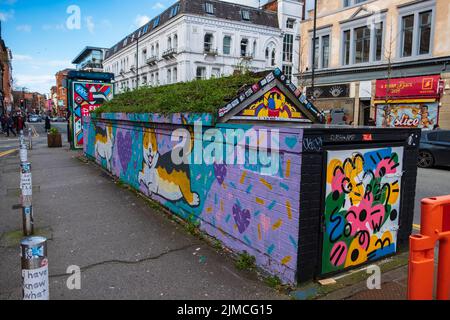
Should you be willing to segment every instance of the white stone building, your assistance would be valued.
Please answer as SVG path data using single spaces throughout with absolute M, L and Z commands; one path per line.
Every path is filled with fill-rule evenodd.
M 288 76 L 298 71 L 299 47 L 299 26 L 304 13 L 302 0 L 277 0 L 271 1 L 260 9 L 216 0 L 180 0 L 148 23 L 120 41 L 105 54 L 104 71 L 115 74 L 115 92 L 118 93 L 141 86 L 153 86 L 216 77 L 233 74 L 234 70 L 247 69 L 257 72 L 280 67 Z

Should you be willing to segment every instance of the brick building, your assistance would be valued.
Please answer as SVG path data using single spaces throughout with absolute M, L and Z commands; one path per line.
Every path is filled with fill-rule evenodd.
M 73 69 L 65 69 L 56 73 L 55 78 L 56 76 L 56 88 L 51 88 L 52 97 L 50 97 L 54 99 L 56 95 L 56 101 L 54 101 L 56 107 L 55 107 L 57 115 L 65 117 L 67 113 L 68 104 L 68 100 L 66 84 L 67 74 Z
M 1 29 L 1 20 L 0 22 L 0 114 L 9 110 L 12 108 L 13 101 L 12 88 L 13 84 L 12 77 L 12 54 L 10 49 L 6 45 L 2 38 Z

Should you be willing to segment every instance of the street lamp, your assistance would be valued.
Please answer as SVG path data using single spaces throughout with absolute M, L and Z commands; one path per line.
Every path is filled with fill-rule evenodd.
M 313 36 L 313 43 L 312 70 L 312 76 L 311 81 L 312 79 L 311 90 L 313 96 L 314 96 L 315 84 L 315 71 L 316 67 L 315 63 L 316 57 L 316 44 L 317 38 L 316 40 L 317 34 L 317 12 L 318 0 L 315 0 L 314 9 L 314 17 Z

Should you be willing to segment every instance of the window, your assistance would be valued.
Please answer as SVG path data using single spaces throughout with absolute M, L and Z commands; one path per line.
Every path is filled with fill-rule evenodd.
M 176 66 L 173 70 L 173 83 L 177 83 L 178 81 L 177 69 Z
M 382 60 L 383 48 L 383 22 L 379 22 L 375 27 L 375 55 L 374 59 L 377 61 L 381 61 Z
M 322 37 L 322 57 L 321 55 L 322 63 L 322 68 L 328 68 L 329 64 L 330 45 L 330 36 L 328 35 Z
M 247 10 L 242 10 L 241 12 L 241 16 L 242 20 L 249 21 L 250 21 L 250 12 Z
M 253 43 L 253 47 L 252 56 L 255 57 L 256 57 L 257 47 L 257 42 L 255 39 Z
M 167 84 L 170 84 L 172 80 L 172 74 L 171 69 L 168 69 L 167 72 Z
M 142 50 L 142 59 L 144 63 L 145 63 L 145 62 L 147 59 L 147 49 L 143 49 L 145 50 Z
M 351 45 L 350 30 L 348 30 L 344 32 L 344 36 L 343 63 L 345 65 L 349 65 L 350 63 L 350 55 Z
M 269 48 L 266 48 L 265 53 L 265 57 L 267 61 L 269 58 Z
M 172 48 L 172 41 L 171 37 L 168 37 L 167 42 L 167 50 L 173 49 Z
M 368 0 L 343 0 L 343 5 L 344 7 L 348 7 L 362 3 Z
M 158 16 L 153 22 L 153 28 L 155 28 L 159 26 L 160 22 L 160 16 Z
M 367 27 L 361 27 L 354 30 L 355 54 L 355 63 L 358 63 L 369 62 L 370 56 L 370 29 Z
M 316 41 L 313 40 L 314 46 L 314 68 L 317 69 L 319 68 L 319 59 L 320 51 L 319 53 L 320 47 L 320 38 L 316 38 Z
M 209 14 L 213 15 L 214 13 L 214 7 L 212 3 L 207 2 L 206 4 L 205 2 L 205 11 L 208 15 Z
M 285 36 L 284 34 L 283 45 L 283 61 L 288 62 L 292 62 L 293 60 L 293 40 L 294 36 L 291 34 L 286 34 Z
M 196 75 L 196 79 L 199 80 L 207 79 L 206 78 L 206 68 L 204 67 L 197 67 Z
M 412 55 L 413 50 L 413 46 L 414 24 L 414 15 L 410 15 L 402 18 L 402 52 L 401 56 L 404 57 L 408 57 Z
M 211 52 L 213 48 L 213 38 L 214 38 L 212 34 L 210 33 L 206 33 L 204 39 L 204 51 L 207 52 Z
M 148 24 L 144 26 L 142 33 L 145 34 L 148 32 L 149 25 Z
M 429 11 L 423 12 L 419 14 L 419 54 L 426 54 L 430 53 L 431 33 L 432 12 L 431 10 Z
M 291 29 L 293 29 L 296 21 L 295 20 L 295 19 L 288 18 L 286 22 L 286 28 Z
M 179 10 L 179 4 L 177 4 L 173 6 L 170 10 L 169 18 L 171 18 L 177 15 Z
M 283 65 L 283 72 L 290 81 L 292 78 L 292 66 Z
M 176 51 L 178 47 L 178 36 L 175 34 L 173 38 L 173 47 Z
M 231 36 L 225 36 L 223 40 L 223 54 L 227 55 L 231 54 Z
M 156 72 L 155 79 L 155 84 L 158 85 L 159 85 L 159 72 Z
M 155 55 L 155 47 L 153 44 L 151 47 L 151 57 L 154 57 Z
M 220 69 L 218 68 L 212 68 L 212 72 L 211 77 L 214 78 L 219 78 L 220 76 Z
M 123 43 L 123 47 L 125 47 L 128 43 L 128 38 L 127 38 L 125 39 L 124 39 Z
M 159 57 L 159 43 L 157 43 L 156 46 L 156 56 Z
M 241 56 L 243 57 L 247 56 L 248 39 L 245 39 L 245 38 L 241 40 Z
M 274 49 L 273 48 L 271 60 L 271 65 L 274 66 L 276 65 L 276 50 Z

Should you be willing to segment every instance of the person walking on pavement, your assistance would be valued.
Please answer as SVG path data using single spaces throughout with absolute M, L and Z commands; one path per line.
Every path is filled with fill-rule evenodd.
M 17 118 L 17 132 L 19 132 L 19 134 L 22 130 L 23 131 L 26 126 L 24 116 L 21 114 L 19 114 Z
M 13 136 L 17 136 L 17 135 L 14 129 L 14 121 L 12 117 L 11 116 L 7 116 L 6 121 L 6 131 L 7 137 L 9 137 L 11 132 L 15 135 Z
M 45 120 L 45 130 L 47 134 L 51 128 L 51 123 L 49 115 L 46 115 Z
M 2 129 L 1 133 L 6 133 L 6 115 L 7 114 L 3 113 L 0 118 L 1 126 L 1 131 Z

